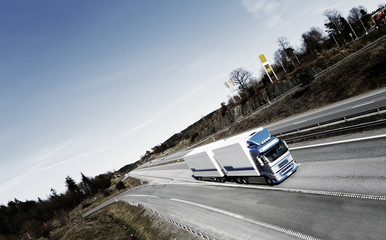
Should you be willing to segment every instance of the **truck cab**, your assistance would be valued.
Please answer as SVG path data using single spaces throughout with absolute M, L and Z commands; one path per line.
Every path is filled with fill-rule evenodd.
M 261 176 L 263 176 L 268 184 L 271 185 L 276 184 L 281 182 L 297 170 L 298 166 L 294 160 L 290 152 L 286 143 L 276 137 L 270 135 L 266 128 L 261 128 L 256 132 L 251 134 L 251 135 L 247 142 L 250 154 L 260 172 Z

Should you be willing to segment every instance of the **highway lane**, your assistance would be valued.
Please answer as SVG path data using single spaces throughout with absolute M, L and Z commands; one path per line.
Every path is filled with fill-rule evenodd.
M 301 164 L 300 169 L 296 174 L 296 176 L 289 181 L 283 183 L 280 187 L 293 187 L 301 189 L 323 190 L 367 194 L 386 196 L 386 178 L 385 174 L 386 170 L 386 136 L 381 138 L 369 139 L 358 141 L 342 143 L 324 146 L 319 146 L 294 150 L 291 151 L 295 159 Z
M 309 126 L 315 125 L 319 123 L 325 122 L 363 112 L 386 106 L 386 91 L 383 90 L 368 94 L 357 97 L 351 100 L 347 100 L 333 104 L 324 108 L 312 111 L 298 116 L 292 117 L 276 123 L 269 125 L 268 128 L 272 135 L 303 128 Z
M 273 187 L 278 188 L 284 188 L 342 192 L 375 195 L 386 196 L 386 178 L 385 174 L 386 170 L 386 136 L 378 138 L 349 142 L 343 142 L 330 145 L 321 145 L 313 147 L 299 149 L 297 144 L 290 144 L 289 146 L 294 158 L 300 165 L 299 170 L 292 176 L 280 184 Z M 181 179 L 193 180 L 191 171 L 185 163 L 168 165 L 132 171 L 131 175 L 136 176 L 144 175 L 174 179 L 176 178 Z M 309 145 L 314 145 L 306 142 L 303 147 Z M 355 139 L 362 139 L 361 137 Z
M 118 199 L 130 202 L 138 202 L 162 215 L 206 233 L 218 239 L 382 239 L 386 234 L 386 229 L 383 225 L 386 219 L 386 201 L 345 198 L 329 196 L 243 188 L 231 188 L 220 186 L 210 186 L 202 184 L 186 184 L 173 181 L 166 184 L 143 186 L 118 197 Z

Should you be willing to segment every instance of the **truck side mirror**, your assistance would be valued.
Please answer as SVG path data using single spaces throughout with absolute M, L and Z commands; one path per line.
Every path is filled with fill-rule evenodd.
M 262 161 L 265 161 L 261 159 L 263 158 L 257 157 L 256 158 L 258 162 L 259 162 L 260 166 L 264 166 L 264 162 Z
M 263 159 L 264 164 L 267 163 L 269 163 L 268 159 L 264 156 L 262 156 L 262 161 Z

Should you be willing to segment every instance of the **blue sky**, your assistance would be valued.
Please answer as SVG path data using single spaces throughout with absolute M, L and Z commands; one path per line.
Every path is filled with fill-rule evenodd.
M 65 189 L 65 177 L 69 175 L 80 182 L 80 171 L 89 177 L 112 170 L 116 170 L 139 159 L 140 155 L 196 121 L 202 116 L 218 108 L 228 97 L 223 82 L 227 80 L 230 72 L 237 67 L 244 67 L 258 76 L 262 71 L 257 55 L 264 53 L 270 62 L 277 47 L 276 39 L 285 35 L 296 48 L 300 46 L 301 34 L 315 26 L 323 28 L 323 11 L 332 8 L 347 12 L 353 7 L 363 4 L 370 12 L 377 8 L 379 1 L 304 1 L 284 0 L 278 1 L 258 0 L 152 0 L 82 1 L 14 0 L 0 2 L 0 163 L 0 205 L 16 198 L 20 200 L 46 198 L 52 188 L 62 193 Z

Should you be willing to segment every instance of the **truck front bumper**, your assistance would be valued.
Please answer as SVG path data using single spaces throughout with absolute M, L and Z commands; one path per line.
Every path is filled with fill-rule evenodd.
M 298 170 L 298 165 L 297 165 L 294 160 L 291 164 L 284 169 L 279 172 L 280 173 L 275 175 L 276 179 L 274 181 L 275 183 L 279 183 L 283 181 L 291 175 Z

